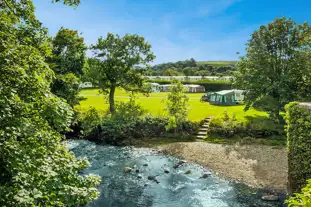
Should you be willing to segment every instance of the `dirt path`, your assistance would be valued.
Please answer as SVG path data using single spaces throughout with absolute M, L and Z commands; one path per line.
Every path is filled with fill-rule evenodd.
M 249 185 L 257 187 L 268 188 L 279 190 L 286 190 L 287 174 L 287 154 L 286 149 L 274 149 L 269 146 L 250 145 L 246 146 L 239 146 L 215 144 L 197 142 L 185 143 L 175 143 L 166 145 L 161 147 L 165 153 L 181 157 L 184 159 L 195 162 L 204 166 L 220 176 L 249 184 Z

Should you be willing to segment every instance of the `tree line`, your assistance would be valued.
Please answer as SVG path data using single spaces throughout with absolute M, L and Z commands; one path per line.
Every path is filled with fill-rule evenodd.
M 235 71 L 235 65 L 233 64 L 223 65 L 217 66 L 206 63 L 202 63 L 198 64 L 198 63 L 195 59 L 191 58 L 191 59 L 183 61 L 171 62 L 154 65 L 147 70 L 146 74 L 152 76 L 213 76 L 232 75 L 233 71 Z

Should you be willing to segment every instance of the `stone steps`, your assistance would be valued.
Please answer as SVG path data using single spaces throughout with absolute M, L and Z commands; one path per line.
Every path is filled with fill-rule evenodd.
M 204 123 L 203 124 L 199 130 L 199 131 L 196 137 L 199 139 L 204 139 L 206 138 L 209 126 L 209 123 L 212 117 L 208 117 L 204 119 Z

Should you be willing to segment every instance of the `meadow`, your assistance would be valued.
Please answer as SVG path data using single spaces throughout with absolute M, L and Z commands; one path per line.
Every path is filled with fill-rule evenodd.
M 245 119 L 245 117 L 266 116 L 268 115 L 264 112 L 253 109 L 244 112 L 244 105 L 230 106 L 219 106 L 211 105 L 207 102 L 200 102 L 200 98 L 205 93 L 186 93 L 189 98 L 189 114 L 188 118 L 193 121 L 198 121 L 202 120 L 207 117 L 212 116 L 214 117 L 222 115 L 225 110 L 230 114 L 234 113 L 238 119 Z M 168 93 L 166 92 L 160 92 L 156 93 L 152 93 L 147 97 L 142 94 L 137 94 L 137 102 L 141 104 L 143 108 L 153 115 L 165 115 L 165 101 L 167 97 Z M 107 110 L 109 106 L 107 97 L 103 94 L 100 94 L 98 89 L 85 89 L 81 91 L 80 95 L 86 99 L 80 102 L 80 107 L 83 109 L 89 108 L 91 106 L 97 108 L 95 109 Z M 116 92 L 115 99 L 117 102 L 121 102 L 128 101 L 130 94 L 126 92 L 119 88 Z

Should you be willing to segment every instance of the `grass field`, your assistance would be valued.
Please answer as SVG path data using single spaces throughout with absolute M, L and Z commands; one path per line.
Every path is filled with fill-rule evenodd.
M 214 67 L 221 66 L 235 65 L 237 61 L 198 61 L 197 64 L 200 65 L 206 65 L 206 64 L 214 66 Z
M 189 106 L 190 110 L 188 119 L 195 121 L 199 121 L 209 116 L 218 116 L 222 114 L 226 109 L 228 113 L 235 113 L 238 119 L 243 119 L 248 116 L 267 116 L 266 112 L 261 112 L 254 109 L 244 112 L 244 106 L 240 105 L 236 106 L 213 106 L 206 102 L 200 102 L 200 99 L 203 93 L 188 93 L 189 101 Z M 165 100 L 167 97 L 168 93 L 164 92 L 159 93 L 152 93 L 147 97 L 141 94 L 138 95 L 137 101 L 147 110 L 154 115 L 164 115 Z M 103 94 L 99 94 L 99 89 L 89 89 L 85 90 L 82 90 L 80 95 L 87 99 L 80 102 L 81 108 L 87 108 L 92 106 L 98 109 L 108 109 L 108 103 L 107 99 Z M 119 89 L 116 92 L 115 100 L 120 102 L 121 101 L 127 101 L 129 98 L 129 94 L 124 91 Z

